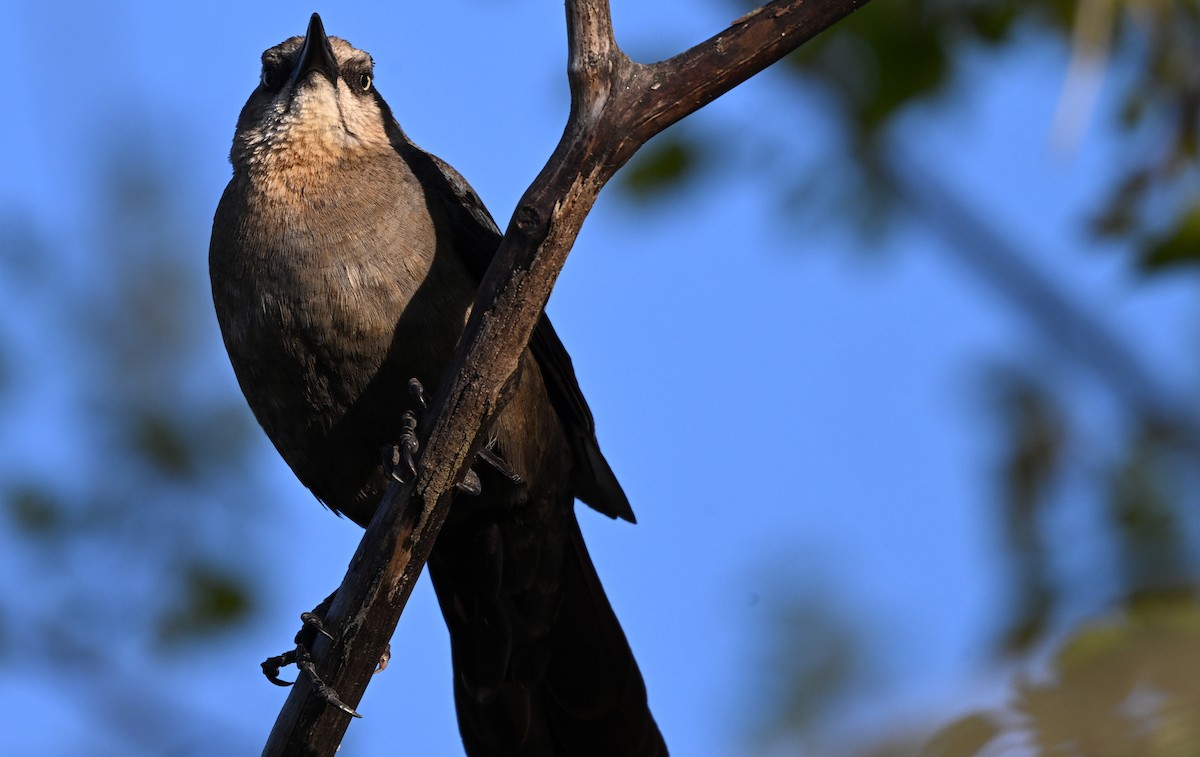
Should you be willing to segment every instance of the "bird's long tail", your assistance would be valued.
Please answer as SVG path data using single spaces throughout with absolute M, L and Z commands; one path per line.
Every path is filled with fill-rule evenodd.
M 565 528 L 555 533 L 559 549 L 538 548 L 543 565 L 535 570 L 530 593 L 512 595 L 499 589 L 513 578 L 490 575 L 512 563 L 494 555 L 505 548 L 498 528 L 477 533 L 466 542 L 443 532 L 429 566 L 450 633 L 455 672 L 455 695 L 460 728 L 466 752 L 472 757 L 595 757 L 667 755 L 667 748 L 648 707 L 645 684 L 627 641 L 596 574 L 572 508 L 567 514 Z M 547 577 L 545 568 L 557 564 L 556 575 Z M 559 586 L 548 589 L 547 579 Z

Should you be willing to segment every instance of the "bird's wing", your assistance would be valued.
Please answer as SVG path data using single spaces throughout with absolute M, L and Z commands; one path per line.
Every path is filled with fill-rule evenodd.
M 634 522 L 635 518 L 627 497 L 599 448 L 595 433 L 594 418 L 579 387 L 571 359 L 544 312 L 532 335 L 529 348 L 541 371 L 551 401 L 567 432 L 576 468 L 573 483 L 576 497 L 594 509 L 611 517 Z M 455 238 L 453 246 L 476 281 L 481 282 L 502 238 L 499 227 L 475 191 L 455 169 L 439 158 L 419 149 L 406 139 L 402 153 L 427 191 L 432 190 L 447 212 Z

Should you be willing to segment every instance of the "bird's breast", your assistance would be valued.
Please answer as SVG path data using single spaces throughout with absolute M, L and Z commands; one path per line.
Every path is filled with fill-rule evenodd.
M 404 388 L 409 378 L 418 378 L 428 387 L 436 386 L 463 327 L 474 296 L 474 286 L 447 237 L 440 233 L 422 193 L 400 179 L 389 192 L 379 188 L 380 179 L 365 171 L 365 187 L 337 192 L 328 187 L 308 186 L 298 193 L 267 186 L 226 193 L 218 211 L 210 257 L 213 291 L 225 341 L 241 385 L 258 420 L 303 481 L 328 503 L 346 512 L 361 494 L 366 471 L 377 466 L 379 446 L 395 440 L 401 414 L 408 399 Z M 331 459 L 344 459 L 343 469 L 356 472 L 330 480 L 321 472 Z

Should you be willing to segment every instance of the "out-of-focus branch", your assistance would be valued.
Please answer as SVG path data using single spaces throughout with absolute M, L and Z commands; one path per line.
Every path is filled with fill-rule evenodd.
M 1011 301 L 1056 343 L 1094 371 L 1116 397 L 1148 424 L 1167 433 L 1178 444 L 1200 451 L 1200 420 L 1150 373 L 1131 349 L 1046 277 L 997 230 L 937 178 L 914 163 L 896 157 L 894 150 L 883 163 L 886 180 L 892 183 L 895 196 L 901 198 L 947 243 L 947 247 L 985 282 Z

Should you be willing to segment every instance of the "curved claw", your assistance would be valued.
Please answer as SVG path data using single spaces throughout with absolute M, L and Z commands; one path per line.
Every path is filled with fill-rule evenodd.
M 309 611 L 302 613 L 300 618 L 305 627 L 310 628 L 314 630 L 327 638 L 331 641 L 335 641 L 334 637 L 326 628 L 324 624 L 323 619 L 318 613 Z
M 417 378 L 411 378 L 408 382 L 408 391 L 418 409 L 406 411 L 401 415 L 401 423 L 397 443 L 383 447 L 383 462 L 385 470 L 390 477 L 402 484 L 416 477 L 416 456 L 420 447 L 417 434 L 418 414 L 428 408 L 428 401 L 422 384 Z
M 397 443 L 386 446 L 382 449 L 383 462 L 385 469 L 390 477 L 402 484 L 416 476 L 415 459 L 416 453 L 420 450 L 416 432 L 417 423 L 415 414 L 407 410 L 401 417 L 401 426 Z
M 377 667 L 373 674 L 379 673 L 385 670 L 387 667 L 391 657 L 391 647 L 389 643 L 385 650 L 381 655 L 377 665 Z
M 523 483 L 522 477 L 518 474 L 501 458 L 491 449 L 486 447 L 478 453 L 477 458 L 481 461 L 486 463 L 495 470 L 515 484 Z
M 470 496 L 478 496 L 482 490 L 482 485 L 478 475 L 474 470 L 469 468 L 461 481 L 456 484 L 456 488 L 460 491 Z
M 271 657 L 261 663 L 262 671 L 264 675 L 269 681 L 278 686 L 285 687 L 291 686 L 294 682 L 284 680 L 278 677 L 282 668 L 287 666 L 296 662 L 297 656 L 297 652 L 293 650 L 277 656 Z
M 407 386 L 410 395 L 421 409 L 428 409 L 428 400 L 422 384 L 416 377 L 409 379 Z
M 315 667 L 309 654 L 303 647 L 298 647 L 296 663 L 297 668 L 308 676 L 318 695 L 330 705 L 351 716 L 358 718 L 362 717 L 358 712 L 340 700 L 335 690 L 324 682 L 316 672 Z

